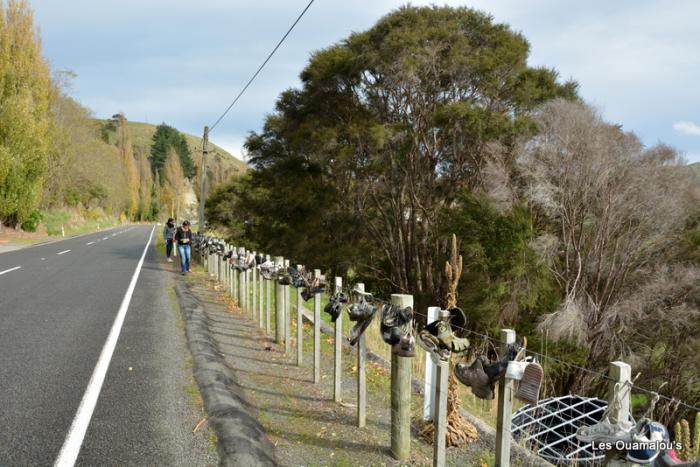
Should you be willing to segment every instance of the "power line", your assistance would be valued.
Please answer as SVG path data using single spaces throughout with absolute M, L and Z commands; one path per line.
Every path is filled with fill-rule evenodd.
M 225 116 L 236 103 L 265 66 L 284 41 L 314 2 L 314 0 L 310 0 L 309 2 L 274 48 L 270 53 L 262 64 L 252 76 L 244 87 L 235 98 L 218 119 L 209 128 L 210 133 Z

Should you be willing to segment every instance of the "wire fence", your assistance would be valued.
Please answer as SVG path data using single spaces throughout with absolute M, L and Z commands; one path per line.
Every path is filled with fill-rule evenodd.
M 361 428 L 366 422 L 368 404 L 372 409 L 373 424 L 387 423 L 387 418 L 391 418 L 391 449 L 397 459 L 405 459 L 406 420 L 408 416 L 409 447 L 412 418 L 414 437 L 427 419 L 436 416 L 435 408 L 445 396 L 447 389 L 428 374 L 436 371 L 426 351 L 416 346 L 416 359 L 396 359 L 391 346 L 385 344 L 380 327 L 380 306 L 393 303 L 368 295 L 372 304 L 376 306 L 375 313 L 357 345 L 356 361 L 349 365 L 358 376 L 352 390 L 357 393 L 357 423 Z M 459 385 L 459 398 L 465 408 L 493 426 L 500 429 L 503 409 L 508 411 L 507 435 L 502 431 L 496 433 L 497 450 L 507 443 L 506 455 L 509 459 L 510 439 L 510 417 L 515 410 L 517 422 L 512 434 L 518 442 L 541 457 L 551 460 L 559 454 L 572 461 L 597 459 L 601 456 L 591 451 L 590 446 L 575 439 L 576 426 L 594 423 L 614 407 L 599 399 L 577 395 L 552 395 L 541 403 L 530 406 L 518 403 L 504 405 L 503 389 L 499 388 L 500 396 L 495 400 L 478 400 L 466 386 Z M 230 246 L 205 252 L 201 257 L 209 272 L 214 271 L 217 279 L 225 283 L 231 295 L 246 309 L 251 310 L 251 316 L 270 336 L 274 332 L 276 341 L 284 344 L 285 353 L 291 353 L 293 343 L 298 346 L 295 351 L 298 366 L 302 364 L 304 333 L 313 335 L 313 354 L 314 382 L 320 382 L 321 357 L 320 326 L 331 324 L 331 317 L 322 312 L 331 294 L 341 292 L 352 298 L 357 289 L 327 284 L 324 295 L 315 295 L 309 307 L 300 298 L 301 289 L 290 295 L 289 286 L 280 287 L 277 281 L 257 279 L 254 271 L 250 277 L 248 272 L 233 273 L 228 260 L 223 260 L 223 254 Z M 625 398 L 646 409 L 645 416 L 652 414 L 659 400 L 697 412 L 700 408 L 635 384 L 636 378 L 620 379 L 620 375 L 606 374 L 542 352 L 525 349 L 526 354 L 544 362 L 555 363 L 585 374 L 613 388 L 611 401 L 616 402 L 620 387 L 626 391 Z M 481 339 L 481 345 L 490 345 L 496 353 L 510 344 L 502 339 L 453 324 L 452 329 L 460 334 Z M 423 392 L 423 409 L 415 405 L 408 407 L 401 401 L 407 391 Z M 344 341 L 352 325 L 347 313 L 340 313 L 336 329 L 342 328 Z M 340 363 L 338 335 L 327 331 L 336 351 L 335 374 Z M 426 324 L 431 320 L 426 313 L 413 309 L 414 316 L 422 318 Z M 560 437 L 552 442 L 547 435 L 557 432 Z M 336 401 L 341 401 L 337 394 L 340 384 L 336 375 Z M 296 313 L 296 322 L 291 319 L 291 309 Z M 377 390 L 367 392 L 368 383 Z M 371 378 L 367 380 L 367 368 L 371 369 Z M 367 355 L 373 356 L 368 366 Z M 346 371 L 349 364 L 346 359 L 344 364 Z M 439 458 L 437 446 L 434 455 Z M 444 466 L 444 448 L 441 457 Z M 513 402 L 512 392 L 508 399 Z M 398 383 L 408 378 L 409 382 Z

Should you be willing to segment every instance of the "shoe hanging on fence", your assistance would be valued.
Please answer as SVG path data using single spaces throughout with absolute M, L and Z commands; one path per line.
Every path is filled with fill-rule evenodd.
M 309 285 L 302 291 L 301 295 L 304 300 L 307 301 L 315 295 L 325 292 L 325 278 L 322 276 L 319 277 L 315 277 L 311 280 Z
M 477 356 L 471 364 L 467 364 L 463 362 L 459 363 L 455 366 L 455 376 L 461 383 L 471 388 L 473 394 L 480 399 L 491 400 L 495 398 L 495 388 L 494 384 L 484 370 L 484 363 L 488 361 L 485 356 Z
M 324 312 L 330 315 L 332 322 L 335 322 L 342 313 L 342 308 L 344 304 L 348 302 L 348 297 L 344 293 L 340 292 L 330 297 L 329 301 L 324 308 Z
M 353 293 L 358 297 L 354 303 L 347 307 L 349 319 L 356 323 L 350 331 L 348 339 L 350 345 L 354 346 L 370 324 L 376 312 L 376 307 L 370 303 L 373 299 L 372 294 L 360 291 L 354 288 Z
M 275 275 L 275 271 L 274 264 L 272 261 L 266 261 L 260 265 L 260 271 L 261 275 L 264 279 L 271 280 L 273 279 Z
M 587 443 L 609 443 L 614 444 L 619 441 L 627 443 L 632 441 L 632 433 L 634 429 L 634 424 L 630 421 L 619 421 L 615 423 L 610 420 L 609 416 L 605 415 L 598 423 L 588 426 L 582 426 L 577 429 L 576 438 L 580 441 Z
M 534 361 L 525 366 L 525 368 L 517 390 L 515 396 L 522 401 L 529 403 L 533 405 L 537 405 L 539 398 L 539 394 L 544 376 L 543 368 L 538 362 Z
M 392 353 L 404 357 L 415 357 L 415 340 L 413 336 L 413 311 L 411 307 L 402 307 L 398 305 L 385 304 L 382 308 L 380 330 L 383 340 L 388 344 L 392 346 Z
M 290 285 L 296 288 L 309 288 L 309 283 L 304 276 L 301 271 L 291 266 L 287 268 L 287 273 L 290 278 Z
M 283 285 L 291 285 L 292 281 L 290 276 L 287 274 L 283 272 L 278 272 L 277 279 L 278 284 Z
M 456 307 L 450 310 L 440 310 L 438 319 L 429 324 L 422 329 L 418 335 L 418 339 L 419 345 L 436 358 L 440 360 L 446 361 L 452 352 L 461 353 L 467 350 L 470 344 L 468 339 L 462 337 L 458 337 L 453 330 L 453 327 L 460 330 L 465 329 L 466 323 L 466 316 L 461 309 Z

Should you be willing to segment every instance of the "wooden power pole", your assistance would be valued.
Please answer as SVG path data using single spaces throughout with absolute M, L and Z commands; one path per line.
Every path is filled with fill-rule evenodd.
M 204 214 L 205 192 L 206 168 L 206 159 L 208 151 L 208 141 L 209 127 L 205 125 L 202 144 L 202 157 L 200 171 L 201 171 L 200 188 L 199 213 L 198 220 L 199 225 L 198 230 L 200 233 L 204 233 Z

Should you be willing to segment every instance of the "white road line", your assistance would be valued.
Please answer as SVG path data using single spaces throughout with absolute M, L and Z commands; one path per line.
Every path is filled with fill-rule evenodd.
M 55 467 L 70 467 L 74 466 L 81 448 L 83 440 L 94 410 L 114 351 L 116 346 L 123 323 L 149 246 L 151 242 L 155 228 L 153 227 L 138 264 L 122 301 L 116 317 L 98 360 L 69 431 L 59 454 L 54 464 Z
M 0 275 L 2 275 L 16 270 L 21 269 L 21 266 L 17 266 L 17 267 L 12 268 L 2 271 L 0 271 Z
M 109 237 L 106 237 L 102 238 L 102 240 L 107 240 L 108 238 Z
M 88 246 L 93 244 L 96 242 L 94 241 L 88 243 L 85 245 L 89 245 Z
M 62 252 L 57 253 L 57 255 L 62 255 L 66 253 L 71 251 L 69 248 L 68 250 L 60 251 Z

